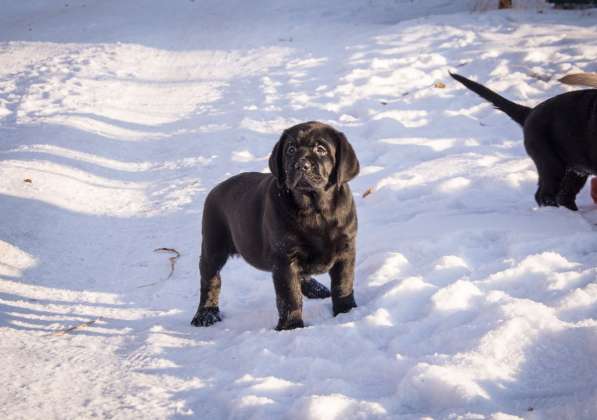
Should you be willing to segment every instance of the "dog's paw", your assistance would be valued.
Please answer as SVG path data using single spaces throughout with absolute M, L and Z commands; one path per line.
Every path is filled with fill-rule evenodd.
M 278 331 L 286 330 L 290 330 L 298 328 L 303 328 L 304 324 L 302 319 L 284 320 L 280 319 L 275 329 Z
M 327 298 L 331 296 L 330 290 L 325 286 L 313 278 L 306 278 L 301 281 L 301 291 L 304 296 L 310 299 L 323 299 Z
M 539 189 L 535 195 L 535 199 L 538 205 L 542 207 L 546 206 L 549 207 L 558 207 L 558 202 L 556 196 L 543 193 Z
M 206 327 L 211 325 L 222 320 L 218 307 L 212 307 L 208 308 L 199 308 L 197 312 L 191 322 L 191 325 L 198 327 Z
M 574 200 L 569 200 L 558 197 L 558 198 L 557 202 L 559 206 L 562 206 L 567 208 L 570 210 L 574 211 L 578 211 L 578 208 Z
M 351 294 L 345 297 L 339 298 L 333 298 L 333 309 L 334 317 L 341 313 L 345 313 L 350 311 L 353 308 L 357 307 L 354 297 L 353 292 Z
M 562 202 L 558 205 L 568 208 L 570 210 L 574 211 L 578 211 L 578 208 L 575 202 Z

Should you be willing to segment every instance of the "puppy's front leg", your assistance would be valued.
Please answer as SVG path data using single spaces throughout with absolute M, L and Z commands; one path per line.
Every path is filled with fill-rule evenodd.
M 353 287 L 354 277 L 355 252 L 353 251 L 335 263 L 329 273 L 331 278 L 331 291 L 334 316 L 350 311 L 352 308 L 357 307 L 354 297 Z
M 285 258 L 281 258 L 275 263 L 273 271 L 273 277 L 276 295 L 276 301 L 279 314 L 279 321 L 276 330 L 288 330 L 296 328 L 302 328 L 304 325 L 302 318 L 302 306 L 301 279 L 296 263 Z

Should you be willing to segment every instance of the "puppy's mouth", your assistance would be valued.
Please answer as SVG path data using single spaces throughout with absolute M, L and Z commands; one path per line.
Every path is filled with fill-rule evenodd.
M 311 190 L 318 189 L 325 185 L 325 181 L 322 176 L 311 172 L 295 171 L 294 173 L 290 174 L 287 179 L 287 185 L 289 189 L 294 190 Z

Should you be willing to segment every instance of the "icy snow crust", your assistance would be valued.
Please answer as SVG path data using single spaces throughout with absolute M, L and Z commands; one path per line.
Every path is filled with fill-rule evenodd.
M 0 419 L 86 418 L 153 419 L 192 417 L 206 419 L 343 419 L 480 418 L 597 419 L 597 235 L 591 222 L 597 218 L 586 189 L 579 195 L 580 213 L 534 206 L 536 173 L 523 148 L 519 127 L 447 76 L 449 68 L 482 81 L 512 99 L 530 106 L 567 89 L 554 78 L 571 71 L 597 71 L 596 12 L 521 11 L 469 13 L 470 1 L 176 1 L 4 2 L 0 19 L 0 309 Z M 241 171 L 267 171 L 267 157 L 282 128 L 314 118 L 330 123 L 347 133 L 361 161 L 362 173 L 352 184 L 359 215 L 356 311 L 333 318 L 330 301 L 305 301 L 305 329 L 275 333 L 276 311 L 271 278 L 235 258 L 223 271 L 222 309 L 225 321 L 206 329 L 188 325 L 197 305 L 201 209 L 206 193 L 218 182 Z M 169 280 L 171 254 L 152 251 L 164 246 L 182 253 Z M 60 335 L 56 332 L 91 321 L 95 322 Z

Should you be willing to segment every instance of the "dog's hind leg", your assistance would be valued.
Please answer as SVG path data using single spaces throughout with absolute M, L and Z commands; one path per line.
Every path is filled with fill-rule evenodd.
M 216 254 L 208 255 L 202 252 L 200 263 L 201 282 L 200 301 L 199 307 L 191 322 L 193 326 L 209 326 L 221 320 L 218 303 L 221 286 L 221 279 L 219 271 L 223 266 L 229 256 L 224 254 L 214 255 Z
M 539 206 L 552 206 L 557 207 L 558 203 L 557 196 L 561 182 L 564 177 L 565 170 L 552 166 L 548 169 L 545 167 L 548 166 L 545 162 L 541 162 L 537 167 L 539 175 L 539 184 L 535 196 L 535 200 Z
M 195 326 L 209 326 L 221 320 L 219 309 L 219 297 L 221 286 L 221 282 L 220 271 L 225 264 L 230 254 L 234 252 L 228 232 L 225 225 L 209 220 L 204 216 L 204 223 L 202 248 L 199 266 L 201 279 L 200 301 L 198 310 L 190 323 Z
M 567 170 L 563 179 L 562 178 L 560 189 L 557 195 L 557 201 L 558 205 L 566 207 L 571 210 L 576 211 L 578 210 L 575 201 L 577 195 L 583 187 L 589 175 L 584 175 L 570 169 Z
M 552 150 L 548 143 L 538 136 L 532 135 L 525 135 L 525 147 L 528 154 L 534 162 L 537 169 L 539 179 L 537 191 L 535 195 L 535 200 L 539 206 L 558 206 L 557 195 L 560 189 L 560 186 L 566 172 L 563 164 Z
M 331 293 L 329 289 L 324 285 L 319 282 L 313 278 L 307 276 L 301 279 L 301 291 L 303 295 L 307 298 L 312 299 L 324 299 L 330 297 Z

